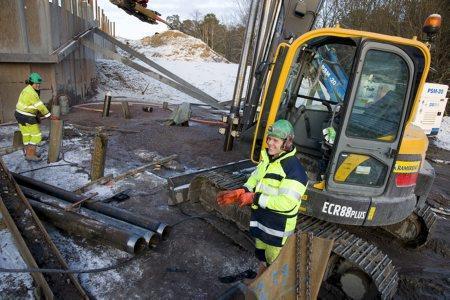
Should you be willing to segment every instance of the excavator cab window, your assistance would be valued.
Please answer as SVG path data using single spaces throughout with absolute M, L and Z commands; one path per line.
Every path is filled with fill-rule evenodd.
M 341 39 L 332 37 L 313 40 L 297 50 L 295 62 L 291 67 L 285 87 L 278 113 L 278 118 L 286 118 L 293 124 L 296 133 L 294 142 L 301 151 L 318 159 L 322 157 L 322 143 L 323 139 L 322 130 L 330 125 L 337 116 L 336 113 L 337 107 L 341 107 L 345 101 L 349 79 L 353 64 L 357 47 L 356 42 L 350 39 Z

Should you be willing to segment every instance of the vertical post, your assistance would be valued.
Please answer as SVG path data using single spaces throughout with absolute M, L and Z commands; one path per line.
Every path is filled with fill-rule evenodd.
M 23 146 L 23 140 L 22 133 L 19 131 L 15 131 L 13 137 L 13 147 L 15 148 Z
M 112 97 L 110 92 L 107 92 L 105 96 L 103 109 L 102 116 L 103 117 L 109 117 L 110 108 L 111 102 Z
M 94 146 L 91 161 L 91 181 L 96 180 L 104 176 L 104 171 L 106 154 L 107 146 L 107 138 L 106 134 L 98 131 L 94 139 Z
M 121 102 L 122 107 L 123 115 L 125 119 L 130 119 L 131 117 L 129 108 L 129 104 L 128 101 L 125 101 Z
M 61 120 L 51 120 L 50 123 L 50 133 L 49 142 L 48 159 L 48 163 L 57 162 L 59 159 L 60 152 L 62 144 L 63 130 L 63 121 Z
M 250 10 L 250 15 L 248 21 L 245 35 L 244 46 L 241 54 L 239 67 L 234 90 L 233 100 L 227 120 L 227 125 L 225 133 L 224 151 L 232 151 L 234 139 L 233 132 L 236 127 L 235 118 L 239 116 L 240 104 L 245 80 L 245 76 L 247 68 L 247 64 L 249 57 L 250 49 L 259 5 L 260 0 L 252 0 Z

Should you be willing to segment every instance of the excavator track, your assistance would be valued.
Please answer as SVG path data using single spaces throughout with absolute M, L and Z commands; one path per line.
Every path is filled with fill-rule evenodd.
M 377 247 L 340 227 L 338 225 L 300 214 L 298 218 L 297 227 L 298 230 L 311 233 L 315 236 L 322 237 L 328 239 L 334 239 L 333 253 L 343 259 L 353 267 L 364 272 L 367 277 L 371 279 L 377 290 L 378 296 L 384 299 L 392 298 L 396 291 L 399 277 L 391 259 Z M 248 226 L 250 215 L 250 209 L 240 209 L 234 206 L 228 207 L 219 207 L 215 201 L 215 196 L 218 191 L 228 189 L 233 189 L 242 186 L 248 176 L 237 173 L 229 173 L 217 171 L 211 171 L 200 175 L 193 180 L 189 192 L 189 199 L 192 201 L 199 200 L 207 211 L 214 211 L 214 213 L 227 221 L 231 221 L 244 231 L 248 231 Z M 242 238 L 236 240 L 234 235 L 227 232 L 225 235 L 244 248 L 248 250 L 254 250 L 247 245 L 242 245 Z M 223 233 L 225 227 L 219 221 L 209 222 L 213 226 Z

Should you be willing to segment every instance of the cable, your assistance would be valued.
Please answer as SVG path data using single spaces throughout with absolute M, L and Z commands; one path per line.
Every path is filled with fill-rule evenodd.
M 143 256 L 144 252 L 143 254 L 136 255 L 128 259 L 113 265 L 106 267 L 91 269 L 78 270 L 72 269 L 63 270 L 63 269 L 38 268 L 16 269 L 12 269 L 0 268 L 0 273 L 55 273 L 70 274 L 93 273 L 105 272 L 110 270 L 119 268 Z
M 63 166 L 67 166 L 72 165 L 67 163 L 67 164 L 51 165 L 41 167 L 33 169 L 27 170 L 20 172 L 17 173 L 20 174 L 21 174 L 35 171 L 47 168 L 58 167 Z

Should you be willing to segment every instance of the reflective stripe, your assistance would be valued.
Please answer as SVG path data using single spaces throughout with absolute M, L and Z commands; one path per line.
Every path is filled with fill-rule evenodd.
M 266 208 L 267 207 L 267 203 L 269 199 L 269 196 L 264 194 L 261 194 L 258 200 L 258 205 L 263 208 Z
M 31 134 L 31 136 L 36 137 L 36 136 L 40 136 L 43 134 L 39 133 L 37 134 Z
M 50 117 L 51 113 L 50 112 L 48 113 L 43 117 L 45 118 Z
M 285 188 L 280 188 L 279 190 L 279 194 L 287 195 L 293 197 L 294 199 L 301 200 L 302 193 L 300 193 L 291 189 Z
M 42 101 L 38 101 L 38 102 L 32 105 L 33 107 L 37 109 L 39 107 L 37 106 L 44 105 Z
M 36 115 L 34 114 L 25 112 L 18 109 L 16 109 L 17 112 L 24 115 L 36 117 Z
M 279 189 L 277 188 L 266 185 L 261 182 L 260 182 L 257 187 L 256 190 L 258 192 L 262 192 L 271 195 L 278 195 L 278 193 Z
M 22 133 L 23 136 L 30 136 L 32 134 L 26 133 Z
M 272 229 L 267 227 L 256 221 L 251 221 L 250 223 L 250 227 L 254 227 L 258 228 L 268 234 L 274 236 L 281 238 L 288 237 L 295 231 L 291 230 L 293 231 L 287 231 L 285 232 Z

